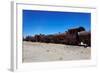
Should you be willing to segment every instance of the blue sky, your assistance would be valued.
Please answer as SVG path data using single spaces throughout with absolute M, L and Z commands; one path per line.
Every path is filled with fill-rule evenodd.
M 87 30 L 85 31 L 90 31 L 91 29 L 91 13 L 87 13 L 71 12 L 64 12 L 48 11 L 44 11 L 28 10 L 23 10 L 23 36 L 31 35 L 40 34 L 54 34 L 60 32 L 64 32 L 71 28 L 74 28 L 82 26 L 83 27 Z

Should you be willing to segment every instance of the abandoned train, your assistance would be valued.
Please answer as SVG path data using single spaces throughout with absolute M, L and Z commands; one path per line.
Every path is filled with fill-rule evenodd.
M 32 36 L 28 36 L 22 40 L 26 41 L 39 42 L 52 43 L 61 44 L 74 45 L 80 45 L 78 44 L 83 43 L 87 45 L 87 46 L 91 46 L 91 33 L 84 30 L 86 29 L 82 27 L 78 27 L 78 28 L 69 29 L 69 30 L 64 32 L 64 33 L 55 34 L 49 35 L 43 35 L 43 34 Z

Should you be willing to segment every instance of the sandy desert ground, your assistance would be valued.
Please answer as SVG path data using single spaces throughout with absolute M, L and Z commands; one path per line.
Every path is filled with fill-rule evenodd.
M 72 60 L 81 60 L 90 59 L 91 55 L 91 48 L 89 47 L 85 48 L 82 46 L 74 46 L 68 45 L 58 44 L 46 43 L 32 42 L 25 42 L 24 40 L 23 44 L 22 55 L 22 61 L 25 62 L 41 62 L 45 61 L 43 62 L 48 61 L 56 61 L 65 60 L 63 61 Z

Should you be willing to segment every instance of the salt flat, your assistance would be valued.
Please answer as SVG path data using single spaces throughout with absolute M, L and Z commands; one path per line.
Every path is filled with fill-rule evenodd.
M 22 48 L 22 61 L 25 62 L 41 62 L 45 61 L 43 62 L 50 61 L 57 61 L 64 60 L 62 61 L 75 60 L 83 60 L 90 59 L 91 55 L 91 48 L 89 47 L 85 48 L 82 46 L 78 46 L 66 45 L 60 44 L 46 43 L 32 42 L 25 42 L 24 40 Z

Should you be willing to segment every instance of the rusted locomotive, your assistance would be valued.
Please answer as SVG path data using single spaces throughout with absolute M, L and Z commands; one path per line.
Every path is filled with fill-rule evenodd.
M 87 46 L 91 46 L 91 33 L 84 30 L 86 29 L 82 27 L 77 28 L 69 29 L 70 30 L 63 32 L 65 33 L 61 33 L 49 35 L 43 35 L 43 34 L 32 36 L 28 36 L 24 39 L 22 40 L 26 41 L 39 42 L 50 43 L 54 43 L 58 44 L 56 43 L 61 44 L 74 45 L 79 45 L 81 42 L 87 45 Z

